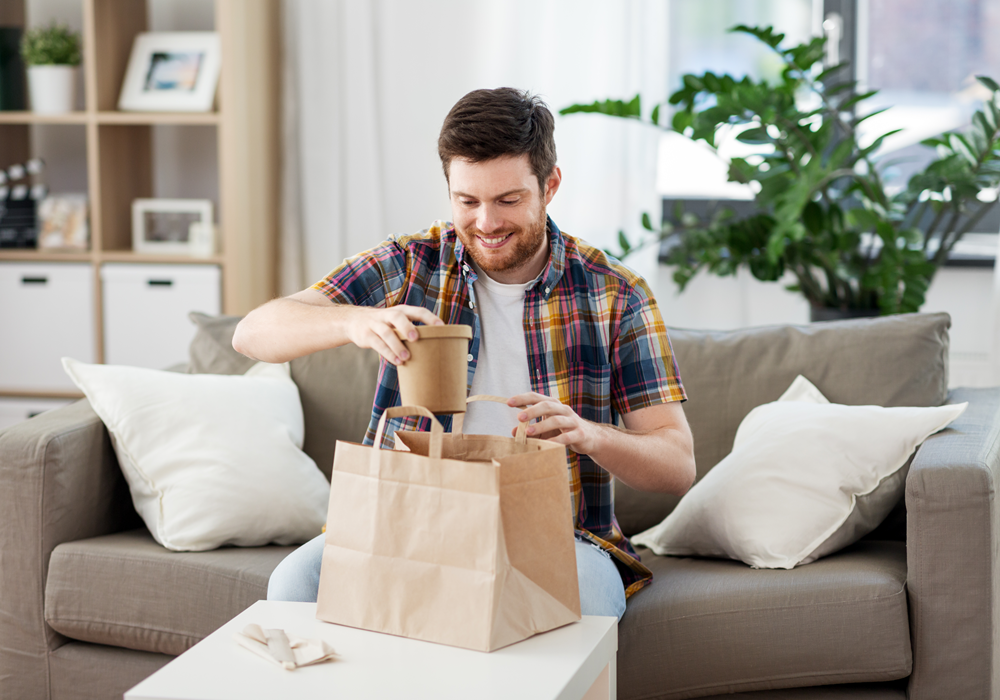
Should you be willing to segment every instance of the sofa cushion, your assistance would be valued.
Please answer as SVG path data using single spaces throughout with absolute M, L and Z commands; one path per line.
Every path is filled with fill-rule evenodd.
M 268 578 L 275 567 L 294 547 L 225 548 L 206 552 L 172 552 L 160 546 L 145 529 L 60 544 L 52 553 L 45 591 L 45 620 L 54 630 L 72 639 L 138 650 L 176 655 L 182 653 L 254 602 L 265 597 Z
M 655 573 L 652 584 L 632 598 L 619 628 L 618 691 L 621 698 L 658 698 L 676 700 L 735 692 L 817 685 L 889 681 L 907 677 L 912 665 L 906 595 L 906 552 L 904 543 L 862 541 L 832 556 L 793 570 L 755 570 L 735 561 L 657 556 L 640 548 L 641 560 Z
M 939 406 L 947 396 L 948 314 L 931 314 L 906 314 L 880 318 L 818 323 L 801 326 L 771 326 L 724 332 L 669 329 L 670 339 L 688 397 L 684 409 L 693 433 L 698 479 L 730 453 L 739 423 L 754 407 L 776 400 L 800 373 L 804 375 L 833 403 L 886 406 Z M 674 495 L 641 493 L 618 481 L 615 486 L 615 513 L 624 532 L 631 535 L 654 526 L 668 515 L 680 498 Z
M 250 546 L 303 543 L 318 534 L 326 520 L 330 483 L 303 450 L 304 424 L 298 388 L 292 380 L 288 364 L 257 363 L 243 375 L 194 375 L 125 366 L 91 365 L 63 357 L 64 370 L 84 393 L 107 427 L 136 508 L 157 542 L 174 551 L 204 551 L 225 545 Z
M 780 400 L 754 408 L 739 426 L 732 452 L 687 492 L 670 515 L 657 526 L 633 537 L 632 542 L 662 555 L 706 556 L 737 559 L 758 568 L 795 568 L 844 548 L 876 528 L 903 496 L 907 464 L 918 445 L 962 415 L 968 404 L 920 407 L 847 406 L 828 402 L 809 381 L 800 375 Z
M 905 680 L 883 683 L 871 683 L 841 684 L 829 686 L 817 687 L 791 688 L 709 696 L 704 700 L 907 700 L 907 684 Z M 622 696 L 620 700 L 632 700 Z
M 369 425 L 379 366 L 379 357 L 376 352 L 350 345 L 318 352 L 291 361 L 291 375 L 299 389 L 305 423 L 305 441 L 302 450 L 311 457 L 328 478 L 331 472 L 336 440 L 361 442 Z M 190 373 L 241 374 L 254 364 L 252 360 L 236 352 L 232 346 L 233 335 L 241 317 L 229 316 L 210 316 L 193 311 L 188 317 L 199 327 L 189 349 Z

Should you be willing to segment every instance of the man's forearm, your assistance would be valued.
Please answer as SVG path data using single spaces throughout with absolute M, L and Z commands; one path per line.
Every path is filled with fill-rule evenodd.
M 588 456 L 623 482 L 639 490 L 671 493 L 681 495 L 687 491 L 693 483 L 696 475 L 692 449 L 688 435 L 680 430 L 665 427 L 647 431 L 636 431 L 609 425 L 592 424 L 598 431 L 597 445 L 590 452 Z
M 312 304 L 289 298 L 279 298 L 262 305 L 246 316 L 238 325 L 233 340 L 233 347 L 239 352 L 256 360 L 274 363 L 284 362 L 325 349 L 340 346 L 349 342 L 346 323 L 355 307 L 329 303 L 323 306 Z
M 273 300 L 252 311 L 238 325 L 232 345 L 239 352 L 255 359 L 275 363 L 285 362 L 307 354 L 351 343 L 363 348 L 373 349 L 387 361 L 397 365 L 409 359 L 409 353 L 400 337 L 417 340 L 416 323 L 439 325 L 444 322 L 431 311 L 422 307 L 404 305 L 382 308 L 333 303 L 317 290 L 308 289 L 286 298 Z

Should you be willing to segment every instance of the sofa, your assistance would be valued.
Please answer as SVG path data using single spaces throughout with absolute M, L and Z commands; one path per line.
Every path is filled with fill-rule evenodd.
M 618 697 L 622 699 L 742 698 L 746 700 L 1000 698 L 1000 604 L 1000 523 L 995 486 L 1000 470 L 1000 389 L 947 389 L 948 315 L 916 315 L 715 332 L 672 329 L 671 339 L 689 397 L 685 409 L 693 431 L 699 479 L 730 451 L 738 424 L 754 406 L 777 399 L 799 373 L 807 376 L 833 403 L 926 406 L 968 401 L 969 408 L 950 428 L 927 439 L 910 463 L 903 500 L 874 532 L 837 553 L 791 570 L 755 570 L 738 561 L 640 554 L 655 575 L 652 585 L 634 594 L 619 628 Z M 264 595 L 269 574 L 292 547 L 223 548 L 206 552 L 173 553 L 157 545 L 136 515 L 105 427 L 84 399 L 0 432 L 0 697 L 21 700 L 116 697 Z M 328 474 L 337 440 L 360 441 L 368 421 L 378 362 L 373 353 L 346 346 L 292 361 L 292 375 L 300 390 L 306 424 L 305 452 Z M 237 374 L 251 363 L 230 348 L 236 318 L 192 315 L 199 327 L 185 371 Z M 639 492 L 616 483 L 616 512 L 625 533 L 636 533 L 661 521 L 679 500 L 675 496 Z

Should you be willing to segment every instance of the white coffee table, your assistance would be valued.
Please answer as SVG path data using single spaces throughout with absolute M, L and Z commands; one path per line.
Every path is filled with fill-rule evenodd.
M 226 700 L 336 698 L 435 700 L 458 699 L 579 700 L 616 699 L 617 618 L 586 616 L 580 621 L 490 653 L 472 651 L 316 621 L 315 604 L 259 601 L 211 635 L 124 694 L 125 700 Z M 232 636 L 252 622 L 264 628 L 279 628 L 304 638 L 322 638 L 338 652 L 337 661 L 286 671 L 239 646 Z

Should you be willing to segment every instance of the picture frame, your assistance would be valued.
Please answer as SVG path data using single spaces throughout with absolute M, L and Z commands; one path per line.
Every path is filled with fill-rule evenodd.
M 117 108 L 124 111 L 182 112 L 212 112 L 221 63 L 221 42 L 218 32 L 146 32 L 135 37 Z
M 38 249 L 59 252 L 83 252 L 89 250 L 89 211 L 87 194 L 65 194 L 51 195 L 42 199 L 38 207 Z
M 211 200 L 188 199 L 135 199 L 132 204 L 132 235 L 134 252 L 143 253 L 205 257 L 214 253 L 213 204 Z M 205 240 L 207 235 L 212 240 Z

